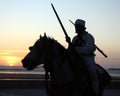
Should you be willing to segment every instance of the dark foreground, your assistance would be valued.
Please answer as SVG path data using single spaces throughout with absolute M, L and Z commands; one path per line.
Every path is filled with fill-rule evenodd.
M 6 86 L 1 86 L 0 91 L 0 96 L 47 96 L 45 88 L 43 85 L 44 85 L 44 83 L 42 80 L 40 84 L 38 81 L 34 81 L 39 84 L 36 86 L 35 87 L 34 82 L 33 85 L 31 81 L 26 81 L 24 82 L 22 81 L 25 86 L 24 87 L 21 83 L 21 80 L 20 82 L 18 81 L 17 80 L 18 84 L 19 85 L 21 84 L 21 86 L 17 86 L 15 86 L 16 82 L 14 82 L 16 81 L 12 82 L 5 87 Z M 104 96 L 120 96 L 120 82 L 116 82 L 118 83 L 112 84 L 106 88 L 105 87 Z M 27 82 L 29 83 L 24 83 Z M 42 86 L 39 86 L 40 85 Z
M 47 95 L 45 91 L 45 89 L 35 88 L 22 88 L 24 89 L 20 88 L 10 89 L 11 88 L 7 88 L 5 89 L 1 89 L 0 92 L 0 96 L 47 96 Z M 104 96 L 120 96 L 120 88 L 111 88 L 113 89 L 109 88 L 111 89 L 107 88 L 109 89 L 105 89 Z
M 8 79 L 4 77 L 4 79 L 1 74 L 0 79 L 0 96 L 47 96 L 46 92 L 45 87 L 44 77 L 38 76 L 37 75 L 34 79 L 33 76 L 29 76 L 29 78 L 26 79 L 26 78 L 17 77 L 16 79 L 10 78 Z M 108 86 L 106 87 L 104 92 L 104 96 L 120 96 L 120 78 L 116 77 L 112 79 L 112 83 Z M 13 76 L 8 75 L 11 77 Z M 5 76 L 5 75 L 6 74 L 2 75 Z M 28 75 L 26 76 L 28 77 Z M 42 78 L 39 78 L 40 77 Z

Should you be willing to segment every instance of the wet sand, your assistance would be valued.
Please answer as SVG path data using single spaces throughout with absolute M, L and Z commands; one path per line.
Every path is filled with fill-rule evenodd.
M 0 96 L 47 96 L 45 88 L 0 88 Z M 106 88 L 104 92 L 104 96 L 120 96 L 120 88 L 116 87 L 112 88 Z

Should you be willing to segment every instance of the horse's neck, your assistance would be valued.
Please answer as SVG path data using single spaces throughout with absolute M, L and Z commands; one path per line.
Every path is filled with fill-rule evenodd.
M 52 70 L 53 71 L 55 65 L 58 64 L 58 63 L 64 61 L 62 60 L 63 56 L 62 58 L 60 51 L 59 53 L 58 49 L 56 45 L 51 45 L 48 51 L 47 57 L 44 63 L 46 64 L 44 64 L 45 70 L 50 72 Z
M 59 52 L 55 49 L 55 51 L 53 48 L 54 52 L 50 54 L 53 54 L 51 55 L 50 56 L 48 61 L 47 59 L 48 63 L 47 61 L 48 69 L 49 67 L 50 71 L 54 72 L 52 71 L 57 71 L 55 70 L 59 67 L 57 66 L 62 66 L 60 65 L 64 64 L 66 58 L 64 58 L 64 56 Z
M 45 61 L 46 65 L 45 63 L 46 69 L 47 70 L 49 70 L 49 72 L 56 72 L 56 71 L 60 65 L 61 67 L 67 60 L 68 62 L 67 57 L 66 55 L 68 54 L 66 54 L 64 49 L 60 48 L 62 47 L 57 45 L 58 44 L 54 44 L 50 46 L 48 51 L 48 55 Z
M 69 60 L 66 55 L 66 54 L 59 52 L 58 53 L 57 49 L 55 53 L 57 53 L 53 55 L 56 57 L 52 58 L 51 62 L 48 63 L 51 64 L 50 67 L 51 80 L 56 84 L 61 84 L 71 82 L 74 78 L 73 77 L 72 70 L 69 65 Z

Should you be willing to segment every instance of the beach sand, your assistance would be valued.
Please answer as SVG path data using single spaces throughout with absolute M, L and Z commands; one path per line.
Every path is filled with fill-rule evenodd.
M 47 94 L 45 88 L 0 88 L 0 96 L 47 96 Z M 113 88 L 105 88 L 104 95 L 105 96 L 120 96 L 120 88 L 115 87 Z
M 0 96 L 47 96 L 46 91 L 45 89 L 33 88 L 21 88 L 23 89 L 19 88 L 14 88 L 16 89 L 12 88 L 13 89 L 9 88 L 5 88 L 7 89 L 0 89 Z M 112 88 L 108 89 L 105 89 L 104 94 L 103 96 L 120 96 L 120 89 L 114 89 L 116 88 L 110 89 Z

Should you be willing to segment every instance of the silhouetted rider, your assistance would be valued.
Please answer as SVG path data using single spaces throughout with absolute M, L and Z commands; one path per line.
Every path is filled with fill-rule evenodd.
M 77 19 L 75 22 L 75 32 L 78 34 L 73 38 L 72 43 L 75 47 L 75 50 L 80 57 L 83 61 L 83 63 L 85 63 L 87 67 L 90 77 L 92 86 L 94 91 L 95 91 L 96 95 L 98 95 L 99 87 L 98 77 L 97 74 L 95 66 L 95 60 L 94 56 L 95 58 L 94 52 L 96 48 L 95 49 L 94 42 L 95 44 L 94 37 L 92 35 L 85 31 L 86 29 L 85 25 L 85 21 L 80 19 Z M 66 39 L 67 42 L 70 42 L 70 38 L 68 36 Z

